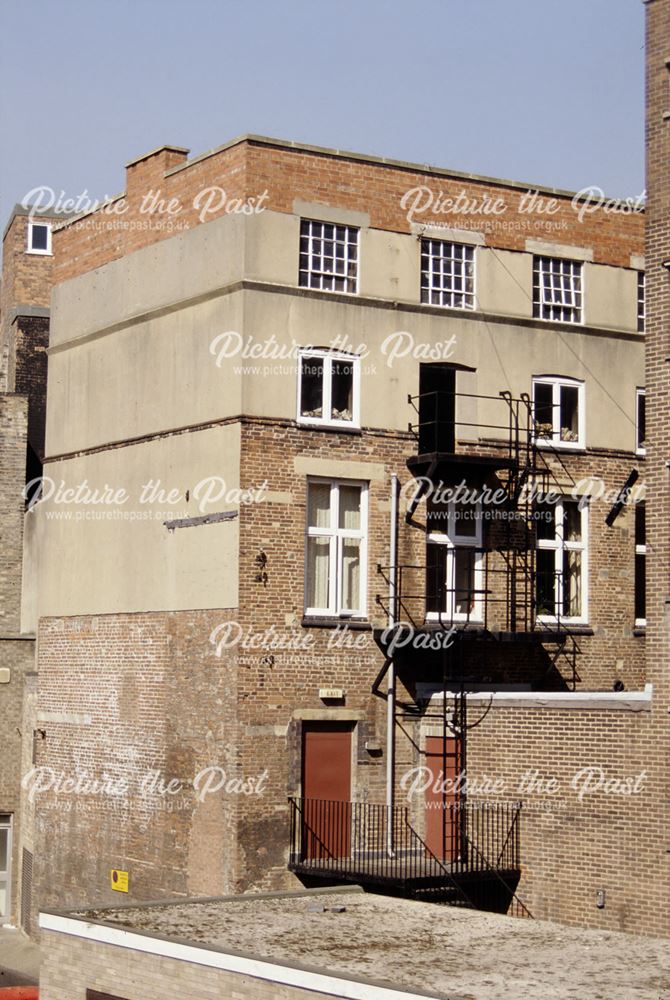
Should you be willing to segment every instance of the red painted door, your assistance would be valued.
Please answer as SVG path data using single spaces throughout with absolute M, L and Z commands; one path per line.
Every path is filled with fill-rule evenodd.
M 303 724 L 302 785 L 304 802 L 303 825 L 303 857 L 318 859 L 348 857 L 350 850 L 351 818 L 351 764 L 352 728 L 349 724 L 327 723 Z
M 453 787 L 461 770 L 460 763 L 459 742 L 456 738 L 426 737 L 425 763 L 432 775 L 431 783 L 425 793 L 426 825 L 426 843 L 430 851 L 440 859 L 452 860 L 460 855 L 460 818 L 458 806 L 459 798 Z

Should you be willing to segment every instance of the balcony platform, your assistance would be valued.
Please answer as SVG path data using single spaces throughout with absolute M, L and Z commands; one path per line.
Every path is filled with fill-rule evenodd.
M 440 451 L 415 454 L 409 457 L 406 462 L 408 469 L 415 478 L 426 477 L 431 479 L 437 474 L 445 484 L 455 483 L 463 479 L 472 487 L 481 482 L 497 470 L 510 470 L 518 467 L 519 463 L 516 459 L 503 454 L 469 453 Z
M 505 912 L 512 902 L 522 906 L 513 896 L 520 877 L 519 848 L 519 826 L 521 803 L 446 803 L 444 811 L 444 839 L 450 858 L 437 857 L 410 823 L 407 808 L 381 804 L 290 798 L 290 850 L 288 868 L 308 885 L 356 884 L 384 894 L 419 898 Z
M 288 868 L 300 877 L 331 885 L 343 883 L 399 890 L 404 894 L 411 894 L 433 890 L 452 890 L 472 884 L 502 880 L 509 884 L 518 882 L 521 869 L 515 868 L 488 870 L 474 867 L 470 870 L 459 860 L 453 863 L 430 858 L 417 854 L 417 856 L 392 859 L 386 858 L 306 859 L 289 861 Z

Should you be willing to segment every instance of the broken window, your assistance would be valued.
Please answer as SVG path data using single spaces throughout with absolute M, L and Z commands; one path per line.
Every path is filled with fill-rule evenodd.
M 300 356 L 298 422 L 359 426 L 358 402 L 359 390 L 359 357 L 324 351 L 307 351 Z
M 535 438 L 538 444 L 550 444 L 560 447 L 584 447 L 584 404 L 584 384 L 573 380 L 556 377 L 538 377 L 533 380 L 533 418 Z
M 533 262 L 533 316 L 538 319 L 571 323 L 582 323 L 582 263 L 561 258 L 535 256 Z
M 474 247 L 435 239 L 422 239 L 421 244 L 421 302 L 426 304 L 465 309 L 475 309 L 475 268 Z
M 300 286 L 321 290 L 353 293 L 357 293 L 358 257 L 358 229 L 350 226 L 333 224 L 310 220 L 302 220 L 300 232 L 299 280 Z
M 301 359 L 301 393 L 300 416 L 319 419 L 323 418 L 323 359 L 304 355 Z

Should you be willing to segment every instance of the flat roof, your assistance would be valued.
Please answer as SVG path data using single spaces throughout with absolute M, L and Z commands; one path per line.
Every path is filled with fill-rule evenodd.
M 670 986 L 670 952 L 668 941 L 607 930 L 586 930 L 552 923 L 364 893 L 357 887 L 343 889 L 254 894 L 231 897 L 61 911 L 63 926 L 58 926 L 58 911 L 46 911 L 44 928 L 96 939 L 96 929 L 108 943 L 125 941 L 124 947 L 133 948 L 142 939 L 141 951 L 152 951 L 152 938 L 169 958 L 165 942 L 176 941 L 204 950 L 191 955 L 219 953 L 275 962 L 277 965 L 376 984 L 415 995 L 483 1000 L 595 997 L 653 999 Z

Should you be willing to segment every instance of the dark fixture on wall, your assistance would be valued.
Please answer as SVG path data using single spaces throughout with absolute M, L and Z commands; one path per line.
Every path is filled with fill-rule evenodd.
M 617 499 L 606 517 L 605 522 L 611 528 L 619 514 L 630 497 L 630 490 L 639 477 L 638 469 L 633 469 L 619 492 Z
M 255 560 L 255 564 L 259 567 L 259 571 L 256 574 L 255 581 L 261 583 L 265 586 L 267 586 L 268 580 L 268 575 L 266 571 L 267 561 L 268 563 L 268 557 L 265 551 L 261 549 Z

